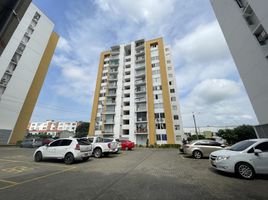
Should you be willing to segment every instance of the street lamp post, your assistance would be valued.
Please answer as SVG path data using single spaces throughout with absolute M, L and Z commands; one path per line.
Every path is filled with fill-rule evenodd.
M 197 141 L 199 138 L 198 137 L 198 133 L 197 129 L 195 115 L 193 111 L 193 117 L 195 129 L 195 134 L 196 132 Z

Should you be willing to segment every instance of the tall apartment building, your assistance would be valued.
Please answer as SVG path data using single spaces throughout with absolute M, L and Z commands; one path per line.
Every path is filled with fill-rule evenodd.
M 111 47 L 110 51 L 101 53 L 95 93 L 91 117 L 91 122 L 89 135 L 101 135 L 105 137 L 126 138 L 138 144 L 146 145 L 148 139 L 149 144 L 172 144 L 180 142 L 183 132 L 181 116 L 176 86 L 175 74 L 171 56 L 171 51 L 169 46 L 164 46 L 163 38 L 146 41 L 142 40 L 134 41 L 128 44 L 124 44 Z
M 268 61 L 268 1 L 264 0 L 210 0 L 227 42 L 230 50 L 248 94 L 260 125 L 256 126 L 256 129 L 259 137 L 268 137 Z
M 29 0 L 10 0 L 10 1 L 0 1 L 0 36 L 0 144 L 15 144 L 18 140 L 22 140 L 26 132 L 27 126 L 36 102 L 46 74 L 58 40 L 58 35 L 53 30 L 54 24 Z

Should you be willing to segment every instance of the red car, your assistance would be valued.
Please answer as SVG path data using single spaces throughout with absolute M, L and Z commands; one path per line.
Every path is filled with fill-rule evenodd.
M 122 148 L 121 146 L 122 150 L 132 150 L 133 149 L 135 145 L 134 142 L 132 142 L 128 140 L 120 140 L 121 144 Z

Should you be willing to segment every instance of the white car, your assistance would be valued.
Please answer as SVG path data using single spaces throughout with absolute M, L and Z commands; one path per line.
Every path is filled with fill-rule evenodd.
M 227 149 L 217 151 L 210 153 L 210 162 L 213 167 L 218 170 L 237 174 L 241 177 L 247 179 L 253 179 L 256 174 L 268 174 L 268 139 L 249 139 L 251 140 L 246 140 L 239 142 Z
M 34 159 L 36 162 L 40 162 L 44 159 L 63 159 L 66 164 L 71 164 L 76 160 L 81 160 L 85 161 L 89 159 L 89 158 L 92 154 L 92 147 L 89 141 L 85 139 L 79 138 L 62 138 L 54 141 L 47 145 L 39 147 L 35 152 L 34 155 Z
M 117 142 L 114 142 L 110 140 L 106 140 L 102 137 L 98 136 L 93 136 L 95 137 L 88 137 L 84 138 L 86 139 L 91 143 L 94 157 L 97 158 L 101 158 L 103 154 L 104 155 L 109 155 L 109 153 L 113 153 L 118 149 L 118 145 Z

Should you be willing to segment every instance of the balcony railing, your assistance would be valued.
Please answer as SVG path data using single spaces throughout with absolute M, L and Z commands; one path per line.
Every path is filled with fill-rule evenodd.
M 136 98 L 135 101 L 136 102 L 142 102 L 146 101 L 146 97 L 138 97 L 140 98 Z
M 145 70 L 141 70 L 143 71 L 136 71 L 135 77 L 136 76 L 142 76 L 146 74 Z
M 106 102 L 106 106 L 108 104 L 116 104 L 116 101 L 107 100 Z
M 116 92 L 111 92 L 106 95 L 107 96 L 116 96 Z
M 146 83 L 145 79 L 141 79 L 143 80 L 139 80 L 135 81 L 135 83 L 136 85 L 141 84 L 145 84 Z

